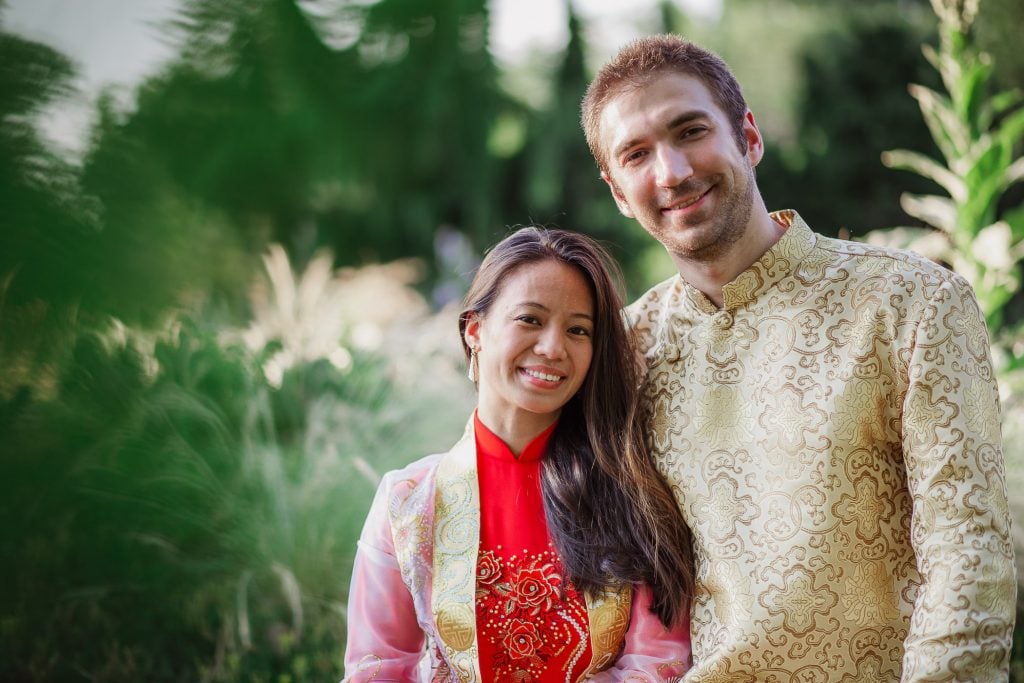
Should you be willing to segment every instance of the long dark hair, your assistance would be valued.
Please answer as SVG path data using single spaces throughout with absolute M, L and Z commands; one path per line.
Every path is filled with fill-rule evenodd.
M 588 281 L 594 304 L 593 354 L 590 368 L 578 393 L 564 406 L 542 467 L 541 487 L 549 533 L 561 557 L 566 575 L 578 589 L 594 595 L 615 584 L 646 582 L 654 591 L 654 611 L 665 625 L 678 623 L 689 614 L 689 601 L 693 587 L 692 536 L 665 481 L 660 477 L 646 448 L 638 401 L 639 379 L 633 344 L 621 318 L 620 273 L 617 265 L 599 244 L 582 234 L 532 226 L 519 229 L 493 247 L 482 262 L 467 293 L 458 325 L 467 359 L 470 353 L 464 333 L 471 314 L 485 316 L 512 272 L 524 265 L 553 260 L 577 269 Z

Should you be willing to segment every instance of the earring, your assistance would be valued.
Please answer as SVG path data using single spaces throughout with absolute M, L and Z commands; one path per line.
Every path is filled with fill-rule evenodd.
M 476 383 L 478 379 L 478 366 L 477 351 L 475 347 L 471 347 L 471 356 L 469 361 L 467 377 L 473 382 Z

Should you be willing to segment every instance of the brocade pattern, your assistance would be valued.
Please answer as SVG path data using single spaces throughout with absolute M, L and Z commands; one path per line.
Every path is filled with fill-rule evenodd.
M 686 682 L 753 681 L 820 683 L 831 681 L 1006 681 L 1014 615 L 1015 585 L 999 430 L 998 398 L 983 318 L 969 286 L 961 277 L 915 255 L 816 236 L 793 211 L 772 215 L 789 229 L 772 249 L 725 288 L 722 311 L 677 276 L 655 287 L 627 310 L 628 323 L 637 331 L 646 365 L 644 388 L 651 449 L 696 537 L 697 586 L 691 622 L 694 663 Z

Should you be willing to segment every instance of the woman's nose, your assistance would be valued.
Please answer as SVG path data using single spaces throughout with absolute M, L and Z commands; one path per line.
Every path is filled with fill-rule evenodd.
M 550 328 L 543 331 L 536 343 L 535 350 L 538 354 L 548 358 L 557 359 L 564 357 L 565 353 L 565 342 L 561 333 L 556 328 Z

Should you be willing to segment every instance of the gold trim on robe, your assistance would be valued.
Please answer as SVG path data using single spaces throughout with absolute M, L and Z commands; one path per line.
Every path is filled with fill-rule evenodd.
M 432 608 L 439 638 L 454 675 L 461 681 L 480 681 L 476 628 L 475 589 L 480 530 L 480 508 L 478 480 L 476 474 L 475 440 L 471 431 L 443 458 L 438 466 L 434 507 L 433 585 Z

